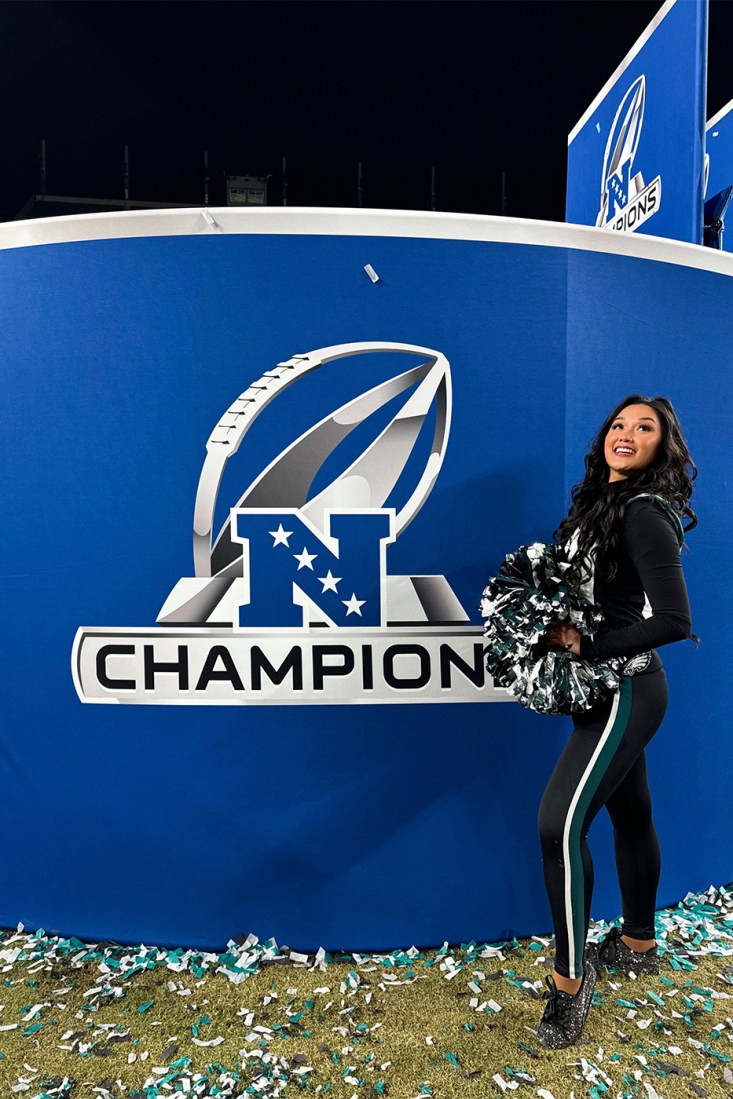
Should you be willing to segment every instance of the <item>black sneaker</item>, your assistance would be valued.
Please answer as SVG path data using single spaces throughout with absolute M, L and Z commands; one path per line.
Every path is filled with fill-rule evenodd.
M 549 990 L 547 1003 L 537 1031 L 538 1041 L 547 1048 L 554 1049 L 564 1048 L 576 1043 L 579 1039 L 591 1005 L 593 992 L 596 982 L 596 973 L 591 965 L 585 964 L 583 981 L 577 994 L 573 995 L 560 991 L 551 976 L 545 977 Z
M 629 973 L 658 975 L 660 971 L 660 960 L 656 945 L 645 952 L 635 952 L 622 941 L 622 930 L 613 926 L 600 942 L 586 944 L 585 959 L 597 970 L 605 967 L 623 970 Z

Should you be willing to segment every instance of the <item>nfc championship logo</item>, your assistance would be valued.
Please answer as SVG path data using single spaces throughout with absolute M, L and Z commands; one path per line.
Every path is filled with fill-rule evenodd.
M 600 207 L 595 226 L 614 230 L 631 232 L 637 229 L 659 210 L 661 202 L 661 176 L 657 177 L 646 186 L 641 172 L 633 173 L 633 166 L 642 130 L 645 102 L 645 76 L 641 75 L 628 89 L 616 112 L 606 145 L 601 182 Z
M 452 402 L 450 366 L 443 353 L 415 345 L 396 343 L 351 343 L 324 348 L 283 361 L 252 383 L 224 413 L 208 440 L 195 502 L 193 542 L 194 576 L 180 578 L 161 607 L 155 628 L 79 628 L 72 651 L 72 673 L 79 698 L 86 702 L 201 704 L 504 701 L 507 693 L 495 688 L 484 669 L 482 627 L 474 626 L 443 575 L 396 575 L 389 571 L 389 550 L 426 502 L 442 466 L 450 429 Z M 246 488 L 214 538 L 214 516 L 225 464 L 246 440 L 252 424 L 264 411 L 276 415 L 275 399 L 289 387 L 325 364 L 369 352 L 419 356 L 419 364 L 387 379 L 328 414 L 288 446 Z M 402 399 L 388 423 L 348 467 L 317 492 L 312 489 L 320 470 L 345 438 L 397 397 Z M 401 507 L 388 504 L 422 433 L 432 427 L 429 454 Z

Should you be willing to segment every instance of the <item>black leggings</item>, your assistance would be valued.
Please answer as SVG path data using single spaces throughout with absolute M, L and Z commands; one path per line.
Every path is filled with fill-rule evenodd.
M 573 730 L 548 783 L 538 813 L 545 877 L 556 937 L 556 971 L 569 978 L 581 977 L 594 879 L 592 861 L 586 838 L 591 823 L 605 804 L 613 824 L 616 863 L 622 899 L 624 933 L 638 939 L 654 939 L 654 917 L 660 869 L 659 843 L 652 819 L 644 749 L 661 724 L 667 706 L 667 684 L 663 668 L 637 677 L 622 677 L 619 690 L 588 712 L 575 716 Z

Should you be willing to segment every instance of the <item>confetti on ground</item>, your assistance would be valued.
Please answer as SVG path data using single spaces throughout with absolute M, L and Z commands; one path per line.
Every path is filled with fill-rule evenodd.
M 662 975 L 635 977 L 612 971 L 601 974 L 583 1040 L 570 1050 L 546 1051 L 535 1042 L 545 977 L 552 964 L 552 942 L 547 936 L 492 944 L 467 943 L 423 952 L 412 947 L 381 954 L 300 954 L 251 935 L 229 943 L 222 953 L 80 941 L 24 931 L 0 932 L 0 1095 L 37 1099 L 151 1099 L 164 1096 L 285 1099 L 303 1092 L 329 1099 L 485 1099 L 514 1093 L 548 1099 L 624 1099 L 733 1098 L 733 887 L 710 889 L 656 915 Z M 609 925 L 594 924 L 590 938 L 602 937 Z

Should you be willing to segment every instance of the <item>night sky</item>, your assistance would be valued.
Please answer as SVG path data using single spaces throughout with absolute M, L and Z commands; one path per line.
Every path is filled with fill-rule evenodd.
M 429 209 L 431 165 L 437 168 L 439 210 L 500 214 L 502 170 L 507 173 L 510 216 L 563 220 L 567 134 L 661 6 L 656 0 L 291 0 L 52 2 L 0 2 L 0 84 L 3 109 L 0 186 L 0 219 L 12 219 L 39 185 L 39 140 L 47 139 L 47 193 L 114 198 L 122 195 L 124 145 L 130 147 L 130 198 L 160 202 L 203 203 L 203 150 L 209 150 L 210 205 L 225 204 L 225 173 L 271 175 L 269 202 L 281 203 L 281 157 L 288 156 L 288 205 L 356 206 L 357 161 L 362 160 L 365 207 Z M 711 0 L 707 117 L 733 98 L 733 2 Z

